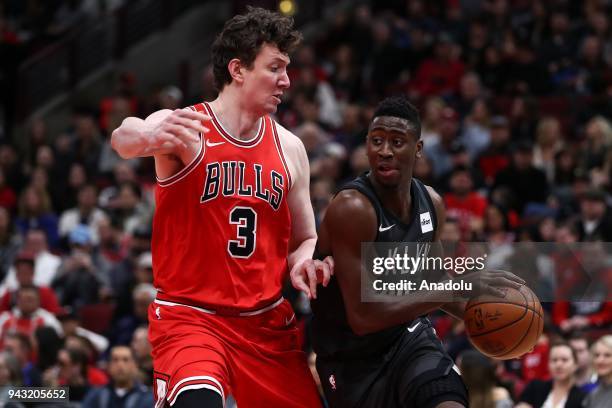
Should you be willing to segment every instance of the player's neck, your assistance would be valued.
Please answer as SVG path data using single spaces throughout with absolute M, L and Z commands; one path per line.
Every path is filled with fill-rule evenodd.
M 374 177 L 371 177 L 371 181 L 379 198 L 382 203 L 384 208 L 389 211 L 395 216 L 406 223 L 410 221 L 410 217 L 412 205 L 411 188 L 411 177 L 408 181 L 403 183 L 396 187 L 387 187 L 380 184 L 376 181 Z
M 232 87 L 226 86 L 216 99 L 210 103 L 213 110 L 218 119 L 226 130 L 233 136 L 242 140 L 249 140 L 254 138 L 259 128 L 260 124 L 261 113 L 251 111 L 244 106 L 243 100 Z

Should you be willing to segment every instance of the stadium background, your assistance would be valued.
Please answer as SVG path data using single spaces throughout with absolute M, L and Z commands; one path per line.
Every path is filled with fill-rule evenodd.
M 449 220 L 442 239 L 487 241 L 499 246 L 521 241 L 552 242 L 611 241 L 612 135 L 612 1 L 539 0 L 331 1 L 55 0 L 0 0 L 0 52 L 2 103 L 0 114 L 0 277 L 2 281 L 0 365 L 8 366 L 10 375 L 0 375 L 0 385 L 67 384 L 75 400 L 107 382 L 108 346 L 126 344 L 135 350 L 139 381 L 150 385 L 151 364 L 146 336 L 146 307 L 156 293 L 151 285 L 150 229 L 153 206 L 154 171 L 151 159 L 121 161 L 109 146 L 110 133 L 129 115 L 143 117 L 160 108 L 175 108 L 214 98 L 209 53 L 213 37 L 225 20 L 249 4 L 282 10 L 292 15 L 306 39 L 290 64 L 291 87 L 278 111 L 277 119 L 301 138 L 311 159 L 311 199 L 318 223 L 337 186 L 367 169 L 363 140 L 371 113 L 382 96 L 405 93 L 421 110 L 426 157 L 418 162 L 414 175 L 439 190 L 447 203 Z M 583 332 L 591 341 L 608 332 L 612 321 L 612 306 L 605 301 L 575 327 L 568 323 L 580 311 L 560 302 L 546 304 L 546 332 L 532 353 L 519 360 L 502 363 L 470 358 L 472 369 L 507 387 L 514 401 L 529 380 L 549 378 L 547 355 L 551 340 Z M 43 309 L 32 322 L 25 322 L 11 309 L 19 279 L 27 281 L 32 269 Z M 434 313 L 436 328 L 454 358 L 470 349 L 461 324 Z M 304 347 L 308 350 L 309 302 L 287 287 L 304 329 Z

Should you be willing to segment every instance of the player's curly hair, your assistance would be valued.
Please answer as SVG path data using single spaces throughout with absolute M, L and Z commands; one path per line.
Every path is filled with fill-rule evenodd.
M 220 92 L 225 85 L 231 83 L 232 78 L 228 70 L 228 64 L 232 59 L 237 58 L 250 69 L 263 44 L 275 44 L 281 52 L 289 54 L 297 47 L 302 38 L 301 34 L 293 28 L 294 22 L 292 18 L 282 16 L 278 13 L 263 9 L 249 6 L 245 14 L 237 15 L 226 22 L 223 29 L 214 42 L 212 48 L 212 60 L 215 86 Z
M 372 120 L 377 117 L 382 116 L 390 116 L 402 118 L 408 120 L 413 125 L 415 134 L 420 138 L 421 134 L 421 121 L 418 109 L 404 96 L 391 96 L 393 97 L 388 97 L 381 101 L 377 107 L 373 115 Z

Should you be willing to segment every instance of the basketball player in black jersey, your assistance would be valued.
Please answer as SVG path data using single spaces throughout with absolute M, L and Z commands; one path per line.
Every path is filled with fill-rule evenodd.
M 367 150 L 371 171 L 349 183 L 336 195 L 329 207 L 320 229 L 317 251 L 320 256 L 333 255 L 335 263 L 335 276 L 326 288 L 320 288 L 318 299 L 314 301 L 313 341 L 317 359 L 317 368 L 330 408 L 358 407 L 373 408 L 413 407 L 418 408 L 459 408 L 468 406 L 467 391 L 456 368 L 437 337 L 426 314 L 439 308 L 459 319 L 463 317 L 465 302 L 441 303 L 427 292 L 400 297 L 397 302 L 361 303 L 361 242 L 436 242 L 445 220 L 445 211 L 441 197 L 431 188 L 412 177 L 415 160 L 421 156 L 423 143 L 420 139 L 420 120 L 418 112 L 406 98 L 386 98 L 376 110 L 367 135 Z M 476 276 L 464 276 L 482 291 L 499 295 L 499 286 L 519 287 L 525 282 L 510 273 L 501 271 L 484 271 Z

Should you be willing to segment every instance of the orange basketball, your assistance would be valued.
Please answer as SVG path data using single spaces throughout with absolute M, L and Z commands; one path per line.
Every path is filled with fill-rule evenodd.
M 520 290 L 509 288 L 501 288 L 506 292 L 503 298 L 490 295 L 482 295 L 470 300 L 466 306 L 464 319 L 467 332 L 470 340 L 474 347 L 487 356 L 498 359 L 505 360 L 519 357 L 533 348 L 543 331 L 543 311 L 539 299 L 527 286 L 521 286 Z

